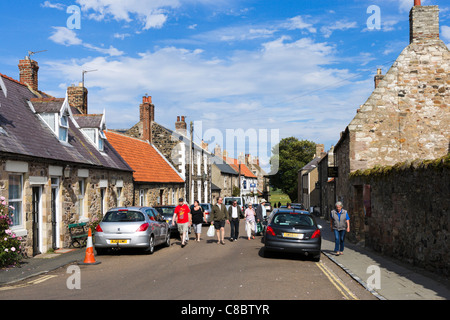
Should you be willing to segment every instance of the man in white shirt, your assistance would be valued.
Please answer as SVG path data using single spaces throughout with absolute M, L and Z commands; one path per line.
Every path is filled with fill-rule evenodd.
M 237 201 L 234 201 L 232 205 L 228 207 L 228 211 L 230 218 L 230 222 L 231 230 L 230 241 L 237 241 L 239 234 L 239 222 L 241 214 L 241 210 L 240 206 L 237 205 Z

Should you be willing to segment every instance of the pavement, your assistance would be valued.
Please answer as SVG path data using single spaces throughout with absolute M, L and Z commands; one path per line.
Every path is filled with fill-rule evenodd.
M 351 277 L 358 282 L 380 300 L 450 300 L 450 281 L 444 278 L 403 263 L 392 258 L 383 256 L 364 247 L 346 242 L 344 254 L 339 256 L 334 255 L 334 235 L 329 227 L 329 222 L 318 218 L 318 223 L 322 225 L 322 253 L 329 259 L 344 270 Z M 25 259 L 19 267 L 0 270 L 0 286 L 20 281 L 49 272 L 73 263 L 83 262 L 85 256 L 86 248 L 79 249 L 63 249 L 57 250 L 53 253 L 48 253 Z

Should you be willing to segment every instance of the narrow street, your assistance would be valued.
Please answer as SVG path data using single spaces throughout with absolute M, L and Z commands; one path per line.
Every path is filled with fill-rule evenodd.
M 67 266 L 44 275 L 18 283 L 0 288 L 0 299 L 5 300 L 37 299 L 52 300 L 69 300 L 73 299 L 94 300 L 126 300 L 130 299 L 163 300 L 331 300 L 375 300 L 376 298 L 323 255 L 319 263 L 301 256 L 276 254 L 269 258 L 263 258 L 261 236 L 249 241 L 245 238 L 244 224 L 240 223 L 240 239 L 236 242 L 228 242 L 229 228 L 227 224 L 225 245 L 218 245 L 215 240 L 206 236 L 206 227 L 203 227 L 202 242 L 194 242 L 192 234 L 188 246 L 181 248 L 179 239 L 172 239 L 170 248 L 157 248 L 152 256 L 133 251 L 124 251 L 95 257 L 102 264 L 86 266 L 80 266 L 80 289 L 68 289 L 67 282 L 72 273 L 67 273 Z

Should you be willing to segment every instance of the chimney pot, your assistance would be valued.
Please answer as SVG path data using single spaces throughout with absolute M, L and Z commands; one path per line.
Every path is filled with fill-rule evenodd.
M 421 6 L 421 0 L 414 0 L 414 6 Z

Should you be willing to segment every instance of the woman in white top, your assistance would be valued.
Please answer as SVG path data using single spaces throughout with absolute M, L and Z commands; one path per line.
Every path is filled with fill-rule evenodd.
M 247 209 L 245 211 L 245 215 L 244 213 L 246 224 L 246 230 L 248 238 L 248 240 L 251 240 L 251 238 L 255 238 L 253 234 L 252 236 L 252 230 L 254 234 L 256 228 L 255 221 L 255 212 L 252 206 L 252 204 L 249 204 Z

